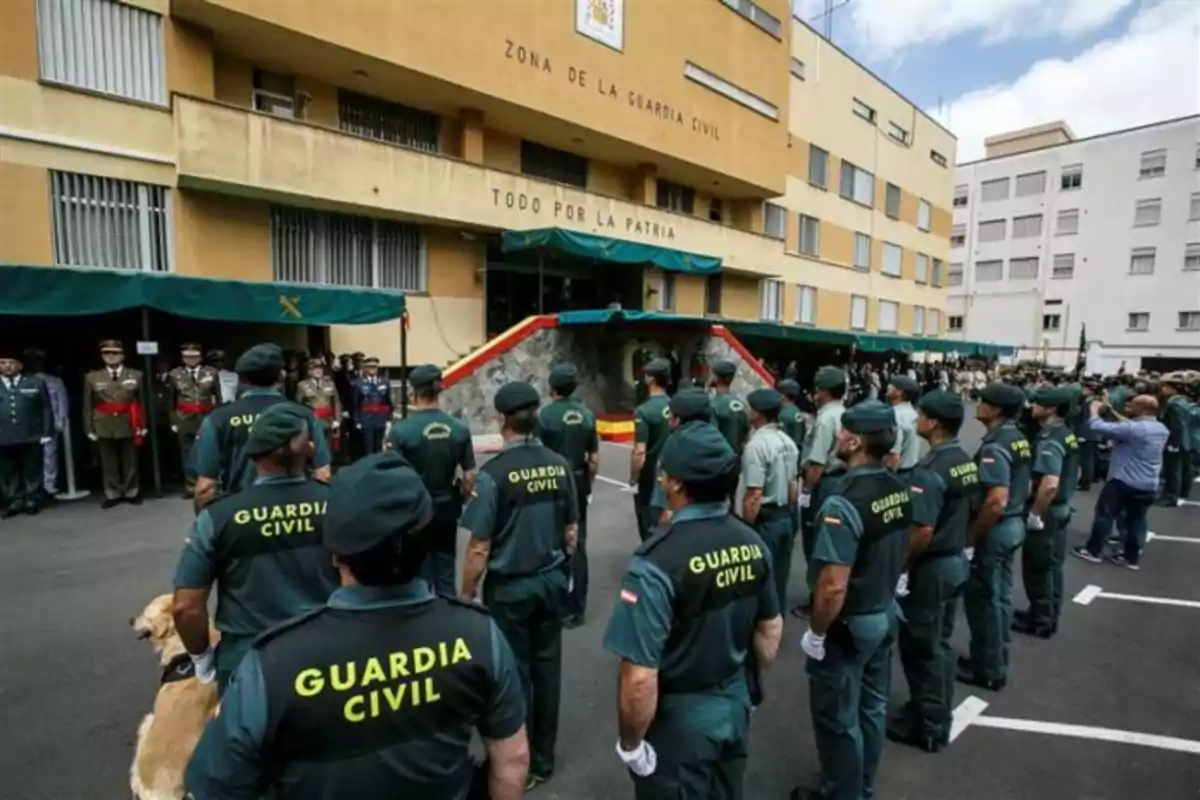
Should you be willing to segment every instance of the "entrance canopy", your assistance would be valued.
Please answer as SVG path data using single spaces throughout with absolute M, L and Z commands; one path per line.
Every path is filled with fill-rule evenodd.
M 41 316 L 75 316 L 103 314 L 142 306 L 184 317 L 211 320 L 304 325 L 369 324 L 400 318 L 405 311 L 405 297 L 399 292 L 366 289 L 213 279 L 134 271 L 10 265 L 0 265 L 0 315 Z
M 663 247 L 556 228 L 544 228 L 525 231 L 505 231 L 502 236 L 502 251 L 514 252 L 544 247 L 550 248 L 574 255 L 612 263 L 629 264 L 651 264 L 663 270 L 688 274 L 708 274 L 720 271 L 722 264 L 721 258 L 681 251 Z

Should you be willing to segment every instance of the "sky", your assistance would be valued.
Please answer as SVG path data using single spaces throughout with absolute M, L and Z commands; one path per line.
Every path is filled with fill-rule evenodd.
M 834 0 L 833 41 L 957 135 L 959 163 L 984 157 L 983 141 L 986 136 L 1062 119 L 1079 138 L 1200 112 L 1200 0 Z M 824 0 L 794 0 L 795 15 L 822 32 Z

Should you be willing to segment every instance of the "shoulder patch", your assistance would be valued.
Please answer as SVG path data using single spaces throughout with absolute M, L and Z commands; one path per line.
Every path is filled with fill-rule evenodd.
M 730 401 L 729 406 L 730 410 L 737 412 L 744 410 L 745 406 L 740 400 L 735 399 Z
M 327 612 L 327 606 L 320 606 L 276 625 L 258 635 L 251 646 L 255 649 L 260 649 L 278 636 L 303 624 Z

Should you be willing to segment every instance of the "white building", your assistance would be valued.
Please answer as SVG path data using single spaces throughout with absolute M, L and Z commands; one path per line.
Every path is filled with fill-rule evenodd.
M 1076 364 L 1082 329 L 1086 326 L 1089 371 L 1115 372 L 1123 360 L 1129 370 L 1200 368 L 1200 115 L 1078 140 L 1063 121 L 987 138 L 985 159 L 957 166 L 950 264 L 947 337 L 1017 345 L 1017 359 L 1037 359 L 1066 367 Z

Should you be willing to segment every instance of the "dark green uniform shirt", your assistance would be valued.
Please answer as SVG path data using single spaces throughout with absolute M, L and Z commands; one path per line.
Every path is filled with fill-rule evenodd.
M 805 440 L 807 433 L 807 421 L 799 407 L 793 404 L 784 406 L 781 410 L 779 419 L 781 428 L 792 440 L 796 445 L 801 454 L 803 453 Z
M 42 438 L 53 437 L 55 432 L 52 403 L 46 382 L 39 376 L 22 374 L 6 378 L 0 377 L 0 446 L 36 443 Z
M 1008 487 L 1008 500 L 1003 513 L 1004 517 L 1023 515 L 1029 494 L 1032 452 L 1028 442 L 1012 420 L 1007 420 L 986 434 L 976 455 L 980 486 L 985 490 L 992 487 Z
M 713 395 L 711 399 L 716 426 L 729 443 L 736 453 L 741 454 L 749 433 L 749 419 L 744 402 L 731 392 L 718 392 Z
M 978 466 L 955 439 L 935 446 L 909 475 L 914 525 L 933 528 L 933 537 L 924 554 L 928 556 L 937 556 L 961 551 L 967 545 L 967 534 L 972 512 L 978 506 L 979 482 Z
M 555 400 L 541 408 L 538 413 L 536 434 L 546 447 L 563 457 L 575 478 L 580 502 L 590 493 L 590 486 L 587 480 L 588 468 L 588 455 L 597 452 L 599 444 L 594 413 L 580 402 L 568 398 Z
M 487 740 L 512 737 L 525 722 L 526 712 L 519 674 L 511 650 L 483 608 L 434 595 L 423 580 L 396 587 L 352 587 L 337 589 L 322 610 L 287 622 L 259 639 L 242 663 L 222 701 L 220 713 L 207 727 L 187 768 L 186 787 L 195 800 L 254 800 L 266 796 L 281 800 L 389 800 L 400 798 L 462 800 L 474 770 L 469 750 L 472 728 Z
M 407 418 L 394 422 L 388 437 L 388 444 L 394 451 L 404 456 L 420 475 L 435 504 L 441 508 L 452 510 L 456 517 L 460 509 L 461 497 L 456 481 L 459 469 L 465 472 L 476 468 L 471 430 L 464 424 L 439 408 L 410 411 Z
M 1050 513 L 1061 520 L 1069 516 L 1069 502 L 1077 487 L 1079 466 L 1078 443 L 1074 433 L 1063 420 L 1059 419 L 1043 429 L 1037 438 L 1031 471 L 1035 482 L 1029 499 L 1036 497 L 1036 486 L 1044 476 L 1058 476 L 1060 481 L 1050 507 Z
M 670 417 L 669 398 L 665 395 L 654 395 L 637 407 L 634 414 L 635 428 L 635 442 L 646 444 L 646 455 L 638 480 L 639 497 L 645 504 L 649 502 L 657 474 L 657 466 L 660 453 L 670 432 L 669 421 Z
M 1188 448 L 1190 415 L 1189 410 L 1189 404 L 1186 398 L 1177 394 L 1168 399 L 1162 413 L 1162 422 L 1167 428 L 1169 433 L 1167 447 L 1176 448 L 1179 452 Z
M 488 572 L 511 577 L 535 574 L 558 566 L 566 560 L 565 537 L 566 527 L 578 521 L 578 504 L 574 480 L 564 459 L 544 446 L 538 439 L 532 437 L 507 443 L 502 452 L 480 468 L 474 494 L 464 511 L 461 524 L 470 531 L 473 538 L 491 541 Z

